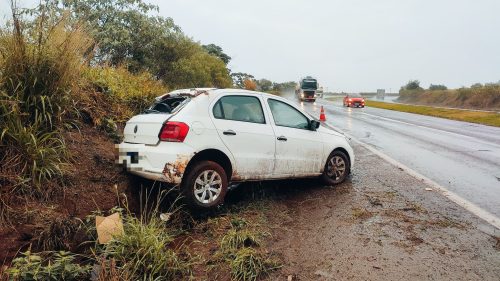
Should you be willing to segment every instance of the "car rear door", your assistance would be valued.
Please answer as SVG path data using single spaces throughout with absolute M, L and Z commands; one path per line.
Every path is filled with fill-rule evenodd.
M 278 99 L 268 98 L 267 103 L 273 119 L 272 123 L 275 134 L 277 136 L 274 171 L 275 176 L 279 177 L 290 176 L 294 177 L 299 176 L 308 176 L 317 175 L 321 169 L 323 150 L 323 144 L 320 133 L 309 129 L 309 119 L 305 115 L 292 105 Z
M 231 94 L 220 97 L 212 106 L 210 114 L 219 135 L 222 140 L 231 152 L 235 160 L 236 167 L 233 169 L 238 179 L 263 179 L 271 177 L 274 166 L 275 142 L 275 135 L 268 118 L 267 113 L 263 110 L 261 97 L 257 94 L 247 94 L 243 95 L 237 94 Z

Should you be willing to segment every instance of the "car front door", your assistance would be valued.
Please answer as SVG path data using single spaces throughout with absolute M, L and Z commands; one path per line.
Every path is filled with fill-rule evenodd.
M 260 95 L 249 95 L 227 95 L 222 97 L 216 101 L 212 108 L 212 115 L 215 126 L 221 139 L 231 152 L 235 160 L 236 167 L 233 168 L 236 179 L 263 179 L 271 177 L 274 166 L 275 142 L 275 135 L 262 106 Z
M 270 98 L 267 101 L 273 120 L 273 128 L 277 137 L 274 170 L 274 175 L 278 177 L 291 176 L 306 176 L 317 175 L 321 169 L 323 150 L 323 144 L 319 133 L 309 129 L 309 120 L 306 116 L 293 106 L 283 101 Z

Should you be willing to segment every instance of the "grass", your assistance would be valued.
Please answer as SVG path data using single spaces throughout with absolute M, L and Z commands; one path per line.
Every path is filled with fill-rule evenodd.
M 475 109 L 500 109 L 500 85 L 491 84 L 478 87 L 465 88 L 442 90 L 424 90 L 420 89 L 416 90 L 401 90 L 399 100 L 405 103 L 425 105 L 435 106 L 452 107 Z
M 116 237 L 108 244 L 104 248 L 101 255 L 115 260 L 121 271 L 134 278 L 148 280 L 175 280 L 188 272 L 188 264 L 180 258 L 173 250 L 168 248 L 174 237 L 170 235 L 164 224 L 158 217 L 154 216 L 147 222 L 131 216 L 124 216 L 124 223 L 125 235 Z
M 56 219 L 50 223 L 50 224 L 45 230 L 41 232 L 38 238 L 38 248 L 39 248 L 45 251 L 56 250 L 70 250 L 70 245 L 76 233 L 80 228 L 81 224 L 80 220 L 72 218 L 64 218 L 60 219 Z
M 221 241 L 220 249 L 224 252 L 230 252 L 235 249 L 238 249 L 246 247 L 258 246 L 261 244 L 260 239 L 258 234 L 252 231 L 246 229 L 240 230 L 234 229 L 230 229 L 224 236 Z
M 498 127 L 500 127 L 500 114 L 493 112 L 484 112 L 463 110 L 451 109 L 437 108 L 428 106 L 396 104 L 374 101 L 368 100 L 366 102 L 366 106 L 390 110 L 412 113 L 443 118 L 480 124 Z
M 113 208 L 108 214 L 116 212 L 120 213 L 123 220 L 124 234 L 115 236 L 104 246 L 96 245 L 94 252 L 95 258 L 102 266 L 99 279 L 114 279 L 109 276 L 120 276 L 119 280 L 178 280 L 190 274 L 191 259 L 189 255 L 184 255 L 182 244 L 174 249 L 173 244 L 177 231 L 171 221 L 165 222 L 160 217 L 163 202 L 168 194 L 168 191 L 161 191 L 156 195 L 146 192 L 143 205 L 141 197 L 140 215 L 136 216 L 130 212 L 127 201 L 122 202 L 123 206 Z M 179 212 L 174 203 L 168 211 L 173 214 Z M 95 228 L 91 226 L 88 230 L 92 233 L 90 237 L 96 237 Z M 95 216 L 87 217 L 93 224 Z
M 90 41 L 81 28 L 74 26 L 69 31 L 65 19 L 53 24 L 43 17 L 36 19 L 36 23 L 28 24 L 14 14 L 11 29 L 4 28 L 0 30 L 0 121 L 2 125 L 0 133 L 0 161 L 7 164 L 0 167 L 0 185 L 21 187 L 30 193 L 31 186 L 37 195 L 46 195 L 46 188 L 41 185 L 52 178 L 63 176 L 69 157 L 61 132 L 64 128 L 70 126 L 69 118 L 74 111 L 71 100 L 78 88 L 76 82 L 80 76 L 80 69 L 84 63 L 84 54 L 90 45 Z
M 266 275 L 271 271 L 279 267 L 279 265 L 274 261 L 270 259 L 265 257 L 264 255 L 253 248 L 244 247 L 236 252 L 231 258 L 230 263 L 231 272 L 233 280 L 256 280 L 262 276 Z
M 233 280 L 256 280 L 266 275 L 273 270 L 279 267 L 279 263 L 271 258 L 260 248 L 263 244 L 262 238 L 270 234 L 259 228 L 260 225 L 252 221 L 250 222 L 234 213 L 229 220 L 229 229 L 224 233 L 220 239 L 220 247 L 218 253 L 219 257 L 229 265 L 231 276 Z

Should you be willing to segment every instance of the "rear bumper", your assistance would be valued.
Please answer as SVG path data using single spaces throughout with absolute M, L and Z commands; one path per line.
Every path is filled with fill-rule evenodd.
M 120 144 L 116 145 L 117 152 L 116 163 L 121 165 L 129 172 L 151 180 L 166 182 L 173 184 L 180 184 L 187 165 L 195 152 L 193 148 L 183 143 L 165 142 L 161 142 L 157 145 L 153 146 L 142 144 L 136 144 L 123 142 Z

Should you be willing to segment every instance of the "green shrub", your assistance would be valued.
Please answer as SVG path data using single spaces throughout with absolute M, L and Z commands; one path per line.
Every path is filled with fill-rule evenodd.
M 133 115 L 142 111 L 153 102 L 154 98 L 168 91 L 161 81 L 154 79 L 151 74 L 144 72 L 136 74 L 132 74 L 126 69 L 122 67 L 115 68 L 111 67 L 90 67 L 85 69 L 83 74 L 89 85 L 94 91 L 104 94 L 107 101 L 115 106 L 111 107 L 112 112 L 108 112 L 107 118 L 114 118 L 116 122 L 124 122 Z M 106 118 L 103 116 L 95 118 L 99 124 Z
M 9 280 L 19 280 L 24 281 L 39 280 L 48 281 L 52 280 L 56 281 L 63 280 L 89 280 L 91 267 L 89 266 L 82 266 L 75 262 L 75 255 L 68 252 L 61 251 L 61 252 L 50 253 L 48 257 L 45 258 L 40 255 L 27 251 L 20 256 L 14 259 L 11 266 L 6 271 Z

